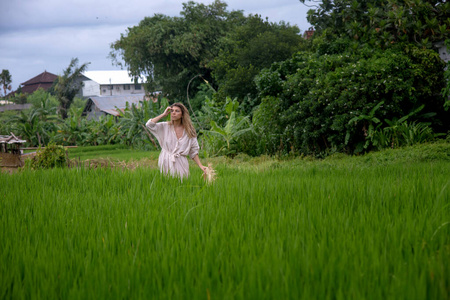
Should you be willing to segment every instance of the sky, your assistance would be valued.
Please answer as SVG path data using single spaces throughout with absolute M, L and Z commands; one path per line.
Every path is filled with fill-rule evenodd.
M 79 64 L 89 62 L 88 71 L 105 70 L 119 70 L 108 57 L 111 43 L 119 39 L 121 34 L 125 34 L 128 27 L 136 26 L 144 17 L 150 17 L 158 13 L 170 16 L 179 16 L 183 5 L 188 0 L 113 0 L 13 0 L 2 2 L 0 13 L 0 69 L 8 69 L 12 77 L 12 90 L 17 89 L 19 85 L 45 71 L 60 75 L 69 64 L 72 58 L 79 58 Z M 283 21 L 299 27 L 302 33 L 307 30 L 310 26 L 306 19 L 308 8 L 298 0 L 224 0 L 228 5 L 228 11 L 241 10 L 246 14 L 258 14 L 272 22 L 278 22 Z M 195 0 L 199 3 L 209 4 L 214 1 Z

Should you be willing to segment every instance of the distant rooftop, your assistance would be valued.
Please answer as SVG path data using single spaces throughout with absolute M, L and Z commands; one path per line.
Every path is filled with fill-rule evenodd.
M 57 75 L 51 73 L 46 71 L 44 71 L 44 72 L 23 83 L 22 84 L 22 85 L 26 85 L 41 84 L 46 83 L 53 84 L 54 81 L 57 77 Z
M 109 71 L 87 71 L 83 73 L 84 76 L 102 85 L 115 84 L 134 84 L 134 78 L 128 75 L 128 71 L 124 70 L 111 70 Z M 138 83 L 143 83 L 144 79 L 141 77 L 138 81 Z
M 44 71 L 44 72 L 23 83 L 22 84 L 22 93 L 26 93 L 31 94 L 35 91 L 40 88 L 47 90 L 52 86 L 54 81 L 57 79 L 57 75 L 51 73 L 46 71 Z
M 83 113 L 85 114 L 91 109 L 94 104 L 99 110 L 112 115 L 118 116 L 119 114 L 118 109 L 122 110 L 126 108 L 126 102 L 131 106 L 133 104 L 139 104 L 140 101 L 146 101 L 145 94 L 136 94 L 132 95 L 127 95 L 105 96 L 100 96 L 90 97 L 87 102 Z

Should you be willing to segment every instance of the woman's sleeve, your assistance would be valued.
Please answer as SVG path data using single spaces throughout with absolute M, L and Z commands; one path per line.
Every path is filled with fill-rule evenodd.
M 146 124 L 146 126 L 155 137 L 157 137 L 158 141 L 161 137 L 162 139 L 164 134 L 164 126 L 165 122 L 154 123 L 152 120 L 153 119 L 149 119 Z
M 198 138 L 192 138 L 191 141 L 191 145 L 189 153 L 190 158 L 193 159 L 197 154 L 198 156 L 199 150 L 199 145 L 197 139 Z

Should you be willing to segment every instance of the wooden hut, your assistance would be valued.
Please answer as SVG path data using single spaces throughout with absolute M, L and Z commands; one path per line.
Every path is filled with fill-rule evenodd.
M 21 157 L 21 153 L 20 146 L 27 141 L 26 140 L 22 140 L 18 138 L 12 133 L 8 136 L 4 135 L 0 135 L 0 168 L 15 168 L 22 167 L 24 163 Z

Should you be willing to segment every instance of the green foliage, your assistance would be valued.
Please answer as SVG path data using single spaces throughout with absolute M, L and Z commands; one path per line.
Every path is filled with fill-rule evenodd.
M 3 96 L 5 96 L 7 95 L 7 91 L 12 89 L 11 86 L 12 79 L 9 70 L 3 69 L 1 73 L 0 74 L 0 84 L 3 90 Z
M 186 87 L 191 78 L 199 74 L 212 83 L 209 64 L 217 55 L 220 49 L 219 41 L 232 28 L 241 23 L 244 18 L 243 13 L 239 11 L 228 12 L 226 3 L 216 0 L 209 5 L 196 3 L 191 1 L 183 4 L 183 10 L 180 17 L 171 17 L 156 13 L 153 17 L 147 17 L 140 22 L 138 26 L 128 28 L 127 33 L 121 35 L 121 38 L 112 44 L 110 56 L 117 64 L 122 59 L 132 75 L 137 77 L 142 75 L 147 76 L 146 90 L 152 91 L 159 87 L 172 98 L 181 100 L 186 99 Z M 191 90 L 195 91 L 195 87 L 200 81 L 193 81 Z
M 204 84 L 200 84 L 197 88 L 197 91 L 195 95 L 192 99 L 189 99 L 192 109 L 195 112 L 199 111 L 205 103 L 206 99 L 211 99 L 215 93 L 215 90 L 207 83 L 202 83 Z M 195 121 L 195 118 L 192 119 Z
M 118 162 L 130 162 L 137 161 L 143 159 L 150 159 L 157 162 L 160 152 L 158 151 L 151 151 L 140 149 L 136 149 L 136 147 L 131 146 L 124 144 L 112 144 L 108 145 L 88 146 L 79 146 L 75 148 L 68 148 L 68 155 L 70 160 L 80 161 L 96 159 L 107 160 Z
M 89 144 L 87 141 L 87 137 L 90 132 L 88 123 L 87 119 L 82 117 L 82 113 L 83 109 L 79 109 L 71 108 L 68 114 L 68 117 L 59 124 L 59 128 L 54 138 L 55 142 L 65 145 L 84 145 Z
M 23 104 L 27 103 L 27 97 L 28 95 L 21 92 L 21 87 L 19 87 L 15 92 L 13 96 L 9 99 L 17 104 Z
M 205 104 L 202 108 L 202 111 L 198 112 L 198 117 L 202 125 L 201 136 L 202 143 L 206 154 L 205 156 L 211 156 L 226 155 L 232 157 L 241 152 L 253 155 L 255 155 L 253 147 L 254 140 L 252 138 L 254 135 L 249 116 L 245 116 L 241 114 L 240 105 L 236 98 L 232 99 L 227 97 L 225 104 L 221 105 L 213 100 L 207 98 Z
M 275 62 L 283 61 L 299 50 L 300 45 L 303 40 L 299 34 L 299 30 L 297 26 L 290 26 L 284 22 L 276 23 L 272 23 L 267 20 L 263 20 L 260 15 L 251 15 L 247 17 L 242 25 L 237 27 L 226 36 L 221 42 L 223 45 L 220 53 L 211 64 L 213 71 L 213 76 L 219 86 L 219 94 L 232 97 L 237 97 L 241 103 L 246 96 L 254 98 L 257 93 L 254 78 L 262 69 L 268 67 Z
M 389 126 L 383 128 L 379 128 L 373 132 L 368 141 L 372 142 L 374 146 L 379 149 L 386 148 L 396 148 L 404 146 L 410 146 L 435 140 L 438 136 L 442 136 L 445 134 L 435 134 L 430 126 L 430 123 L 419 123 L 415 121 L 411 122 L 406 121 L 398 123 L 390 122 L 386 120 Z
M 216 100 L 216 94 L 214 94 L 212 99 L 206 97 L 203 105 L 201 111 L 197 111 L 198 118 L 201 124 L 199 124 L 201 129 L 209 129 L 212 121 L 216 122 L 220 126 L 224 126 L 232 112 L 238 112 L 240 105 L 236 98 L 234 100 L 227 96 L 225 103 L 221 103 Z
M 117 125 L 116 119 L 113 115 L 102 116 L 97 119 L 88 120 L 84 117 L 82 117 L 83 107 L 80 108 L 72 107 L 69 112 L 68 117 L 59 124 L 59 128 L 53 139 L 55 142 L 65 145 L 105 145 L 121 143 L 122 141 L 122 137 L 120 129 Z
M 14 117 L 19 115 L 19 112 L 15 111 L 3 111 L 5 112 L 0 112 L 0 135 L 10 135 L 10 132 L 14 131 L 15 126 L 14 122 L 11 121 Z
M 85 63 L 78 67 L 78 58 L 72 58 L 70 63 L 68 67 L 64 70 L 63 75 L 59 76 L 55 81 L 52 88 L 52 92 L 57 98 L 60 103 L 59 112 L 62 118 L 65 119 L 68 117 L 68 112 L 71 105 L 75 96 L 81 88 L 83 83 L 79 79 L 80 75 L 86 70 L 89 63 Z
M 83 99 L 78 97 L 75 97 L 70 107 L 71 110 L 72 108 L 79 109 L 84 109 L 86 105 L 87 99 Z
M 27 96 L 27 103 L 28 103 L 32 104 L 33 108 L 43 108 L 50 109 L 57 108 L 59 104 L 59 103 L 56 97 L 51 95 L 50 93 L 46 91 L 41 88 L 40 88 L 34 92 L 30 95 Z
M 190 177 L 182 182 L 161 176 L 158 169 L 140 168 L 135 170 L 85 169 L 56 169 L 19 172 L 15 174 L 0 174 L 2 197 L 0 204 L 0 250 L 0 265 L 3 269 L 0 293 L 5 299 L 27 299 L 43 297 L 47 299 L 208 299 L 330 299 L 447 299 L 450 280 L 448 275 L 450 234 L 449 217 L 450 148 L 448 144 L 425 145 L 412 149 L 389 150 L 353 157 L 342 155 L 323 160 L 294 159 L 283 161 L 262 157 L 251 159 L 242 155 L 233 160 L 221 158 L 215 159 L 219 177 L 213 185 L 205 186 L 198 168 L 193 169 Z
M 222 151 L 228 156 L 232 156 L 236 154 L 236 150 L 231 148 L 232 143 L 236 141 L 242 135 L 251 130 L 248 116 L 239 118 L 236 117 L 236 112 L 232 111 L 224 127 L 219 126 L 215 121 L 211 121 L 211 129 L 204 133 L 216 136 L 225 142 L 225 145 L 216 152 L 216 154 L 222 153 Z
M 53 143 L 50 143 L 44 148 L 39 147 L 37 151 L 35 156 L 30 159 L 26 160 L 25 168 L 29 168 L 34 170 L 43 169 L 48 169 L 58 167 L 66 167 L 68 162 L 67 149 L 61 145 L 57 145 Z
M 428 1 L 418 0 L 407 1 L 399 0 L 364 0 L 360 1 L 348 0 L 324 0 L 308 12 L 308 20 L 315 28 L 318 34 L 322 34 L 327 31 L 334 35 L 351 39 L 361 44 L 367 43 L 374 47 L 389 48 L 410 44 L 431 49 L 433 43 L 447 39 L 450 35 L 450 2 L 439 0 Z M 300 2 L 317 2 L 313 0 L 300 0 Z
M 372 138 L 375 131 L 374 123 L 379 125 L 380 121 L 379 119 L 375 117 L 375 112 L 383 105 L 384 101 L 382 101 L 376 105 L 369 113 L 368 115 L 362 114 L 358 116 L 356 116 L 349 121 L 348 124 L 350 124 L 354 123 L 355 125 L 359 122 L 362 121 L 364 122 L 363 129 L 364 135 L 366 138 L 366 142 L 364 145 L 364 149 L 367 149 L 370 144 L 371 138 Z M 348 144 L 348 141 L 351 135 L 348 131 L 345 138 L 345 144 Z M 366 129 L 366 125 L 368 125 L 367 127 Z
M 145 126 L 148 120 L 163 113 L 165 109 L 169 104 L 167 98 L 163 98 L 156 103 L 149 101 L 143 101 L 139 103 L 139 106 L 134 104 L 125 108 L 123 112 L 120 113 L 120 118 L 118 124 L 119 129 L 123 136 L 123 142 L 129 144 L 139 147 L 143 147 L 158 148 L 157 143 L 154 139 L 148 128 Z
M 138 148 L 153 149 L 158 146 L 144 124 L 152 117 L 161 114 L 168 105 L 167 99 L 163 98 L 157 104 L 150 101 L 144 101 L 137 105 L 128 106 L 119 117 L 109 115 L 89 120 L 82 116 L 83 105 L 73 105 L 68 112 L 67 118 L 63 120 L 57 117 L 56 108 L 51 102 L 51 97 L 46 98 L 40 97 L 46 93 L 38 92 L 32 101 L 36 107 L 16 113 L 12 112 L 2 113 L 0 120 L 5 120 L 0 125 L 0 132 L 5 135 L 12 131 L 26 140 L 29 146 L 44 146 L 51 142 L 67 146 L 80 145 L 98 145 L 121 144 L 131 145 Z
M 12 115 L 9 120 L 12 124 L 11 129 L 18 135 L 27 141 L 28 146 L 38 146 L 45 145 L 50 141 L 53 134 L 58 129 L 55 121 L 59 121 L 56 112 L 56 107 L 52 107 L 50 98 L 41 99 L 40 106 L 25 110 L 20 111 L 20 113 L 16 115 Z
M 299 53 L 290 60 L 272 66 L 270 70 L 262 71 L 256 81 L 262 101 L 259 111 L 255 115 L 257 130 L 267 145 L 267 149 L 273 154 L 279 152 L 288 153 L 293 151 L 308 154 L 322 155 L 331 150 L 340 151 L 362 152 L 366 143 L 367 130 L 374 130 L 367 118 L 389 119 L 400 118 L 425 103 L 424 113 L 429 113 L 438 108 L 435 103 L 442 103 L 433 91 L 440 91 L 443 85 L 442 74 L 442 63 L 437 55 L 430 50 L 411 48 L 412 58 L 397 50 L 379 51 L 367 48 L 362 48 L 348 53 L 316 56 L 317 54 Z M 434 118 L 437 127 L 444 118 Z M 373 110 L 381 102 L 385 103 L 376 110 L 376 116 Z M 356 117 L 363 122 L 349 122 Z

